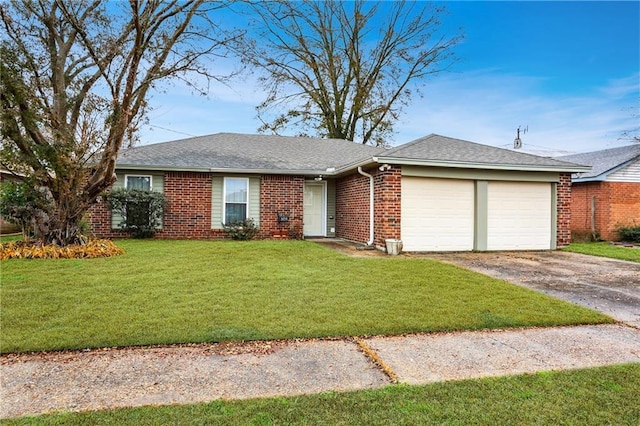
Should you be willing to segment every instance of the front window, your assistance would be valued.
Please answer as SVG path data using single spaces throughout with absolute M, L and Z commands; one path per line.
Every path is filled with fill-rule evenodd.
M 225 178 L 224 183 L 224 223 L 227 224 L 231 222 L 244 220 L 247 218 L 248 206 L 248 192 L 249 180 L 246 178 Z
M 125 175 L 125 185 L 126 189 L 147 190 L 147 191 L 151 190 L 151 176 L 141 176 Z

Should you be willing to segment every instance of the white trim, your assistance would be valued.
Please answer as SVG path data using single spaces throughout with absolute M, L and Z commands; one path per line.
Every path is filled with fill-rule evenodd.
M 249 218 L 250 200 L 250 183 L 248 177 L 228 177 L 224 176 L 223 179 L 222 209 L 222 219 L 223 223 L 226 223 L 226 204 L 227 186 L 226 184 L 228 179 L 241 180 L 245 181 L 246 185 L 246 200 L 245 219 Z
M 149 190 L 153 192 L 153 177 L 152 175 L 132 174 L 125 174 L 124 184 L 124 188 L 128 190 L 128 185 L 127 187 L 129 177 L 148 178 L 149 178 Z
M 505 164 L 479 163 L 463 162 L 440 160 L 424 160 L 408 158 L 401 158 L 378 156 L 380 157 L 373 157 L 374 161 L 380 164 L 386 163 L 390 164 L 422 166 L 479 169 L 503 170 L 524 171 L 539 171 L 562 172 L 587 172 L 591 170 L 591 166 L 570 166 L 560 165 L 556 166 Z

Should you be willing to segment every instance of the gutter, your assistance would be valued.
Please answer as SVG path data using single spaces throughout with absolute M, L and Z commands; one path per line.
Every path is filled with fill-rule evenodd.
M 290 170 L 268 169 L 253 169 L 231 168 L 190 167 L 173 166 L 151 165 L 123 164 L 116 164 L 116 169 L 121 170 L 151 170 L 167 172 L 191 172 L 210 173 L 233 174 L 266 174 L 316 176 L 321 175 L 328 176 L 332 176 L 336 173 L 334 171 L 320 170 Z
M 570 172 L 572 173 L 587 172 L 591 170 L 591 166 L 571 165 L 559 165 L 555 166 L 551 165 L 547 166 L 541 165 L 527 165 L 488 163 L 482 163 L 462 162 L 442 160 L 425 160 L 406 158 L 402 158 L 378 156 L 372 159 L 378 163 L 387 163 L 399 165 L 427 166 L 434 167 L 462 168 L 477 169 L 502 170 L 532 171 L 553 172 Z
M 370 184 L 370 221 L 369 226 L 370 230 L 369 235 L 369 241 L 367 242 L 367 246 L 373 246 L 374 238 L 374 179 L 372 175 L 367 173 L 362 170 L 362 166 L 358 166 L 357 170 L 359 174 L 369 178 Z

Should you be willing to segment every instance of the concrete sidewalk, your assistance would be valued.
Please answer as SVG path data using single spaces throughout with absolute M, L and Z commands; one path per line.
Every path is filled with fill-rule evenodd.
M 58 411 L 78 411 L 160 404 L 187 404 L 224 398 L 235 399 L 291 395 L 376 388 L 397 382 L 414 384 L 551 370 L 582 368 L 640 361 L 640 330 L 620 325 L 589 326 L 428 334 L 397 337 L 248 343 L 244 345 L 215 344 L 152 348 L 131 348 L 43 354 L 11 355 L 0 357 L 1 400 L 0 419 Z

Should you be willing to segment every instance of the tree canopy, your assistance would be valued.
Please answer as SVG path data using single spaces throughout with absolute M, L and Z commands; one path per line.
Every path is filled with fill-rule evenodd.
M 64 245 L 77 241 L 82 218 L 101 193 L 111 187 L 115 179 L 116 158 L 123 144 L 134 139 L 137 126 L 145 116 L 149 91 L 168 79 L 179 78 L 190 83 L 193 73 L 206 79 L 223 77 L 212 74 L 207 58 L 225 53 L 225 47 L 239 35 L 232 32 L 219 32 L 211 19 L 216 9 L 226 7 L 225 3 L 200 0 L 159 0 L 110 2 L 101 0 L 16 0 L 0 3 L 0 124 L 0 164 L 2 168 L 25 175 L 31 184 L 39 190 L 47 201 L 41 210 L 38 239 L 45 243 Z
M 344 139 L 381 146 L 393 132 L 393 126 L 404 108 L 429 77 L 446 69 L 452 64 L 453 48 L 462 38 L 458 33 L 450 36 L 440 34 L 440 17 L 444 12 L 443 8 L 417 2 L 367 2 L 360 0 L 352 2 L 331 1 L 325 2 L 280 0 L 252 3 L 251 12 L 257 19 L 255 37 L 251 46 L 243 46 L 241 53 L 246 62 L 262 72 L 260 80 L 267 92 L 266 98 L 258 108 L 258 117 L 264 122 L 259 131 L 278 133 L 286 129 L 296 129 L 299 134 Z

